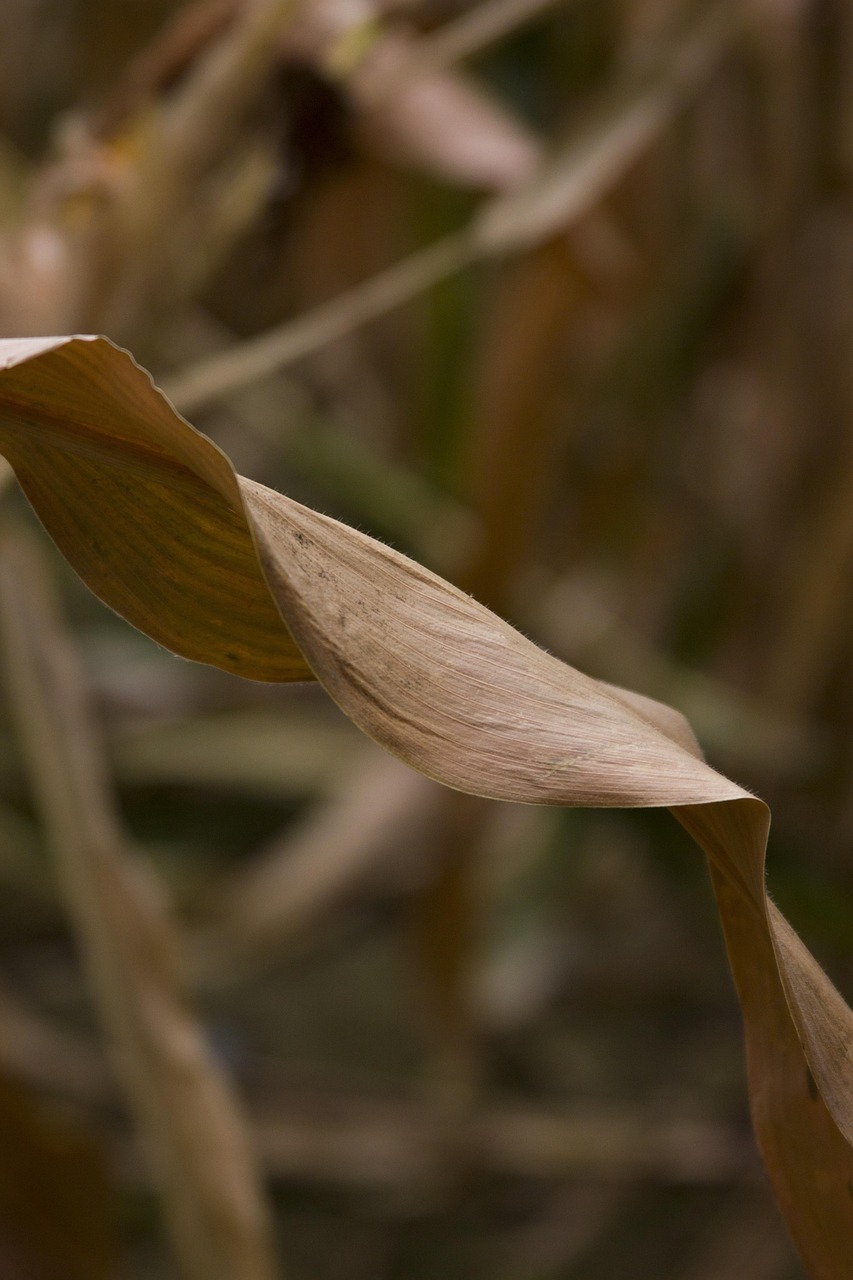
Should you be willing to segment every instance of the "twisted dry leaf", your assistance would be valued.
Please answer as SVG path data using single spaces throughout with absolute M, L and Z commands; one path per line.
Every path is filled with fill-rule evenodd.
M 762 1153 L 783 1212 L 812 1277 L 825 1280 L 848 1277 L 853 1234 L 853 1014 L 764 892 L 764 862 L 769 816 L 766 805 L 705 765 L 685 720 L 666 707 L 584 676 L 545 653 L 469 597 L 395 551 L 234 473 L 223 454 L 175 414 L 142 369 L 105 339 L 59 338 L 0 343 L 0 443 L 29 499 L 66 556 L 93 590 L 129 620 L 180 654 L 265 681 L 317 678 L 361 729 L 420 771 L 454 788 L 505 800 L 570 805 L 669 806 L 707 855 L 745 1021 L 753 1117 Z

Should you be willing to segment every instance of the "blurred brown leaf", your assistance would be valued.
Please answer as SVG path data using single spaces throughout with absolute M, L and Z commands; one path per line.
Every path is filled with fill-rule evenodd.
M 499 191 L 516 187 L 530 178 L 539 161 L 539 146 L 530 132 L 470 77 L 455 72 L 438 70 L 419 72 L 415 64 L 407 75 L 406 67 L 417 62 L 417 42 L 411 38 L 389 35 L 381 41 L 350 79 L 348 86 L 359 109 L 358 132 L 367 149 L 384 159 L 420 169 L 442 179 L 479 189 Z

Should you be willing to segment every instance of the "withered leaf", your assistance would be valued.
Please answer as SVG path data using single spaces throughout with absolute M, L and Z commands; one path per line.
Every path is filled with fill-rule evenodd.
M 95 591 L 128 619 L 177 652 L 262 680 L 316 677 L 359 727 L 412 766 L 451 787 L 506 800 L 563 805 L 669 806 L 709 858 L 725 937 L 745 1020 L 752 1108 L 757 1135 L 776 1195 L 811 1276 L 831 1280 L 849 1276 L 853 1236 L 853 1014 L 766 895 L 763 870 L 770 813 L 763 803 L 704 764 L 687 724 L 672 710 L 586 677 L 541 650 L 465 594 L 390 548 L 234 473 L 223 454 L 176 415 L 133 360 L 104 339 L 61 338 L 0 343 L 0 447 L 61 550 Z

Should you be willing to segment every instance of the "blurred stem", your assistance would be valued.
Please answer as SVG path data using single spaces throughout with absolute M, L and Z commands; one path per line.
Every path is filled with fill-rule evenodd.
M 430 35 L 422 37 L 418 43 L 416 52 L 403 68 L 381 83 L 381 92 L 383 96 L 399 84 L 411 81 L 414 77 L 432 73 L 446 68 L 464 59 L 475 55 L 557 4 L 560 0 L 486 0 Z M 560 7 L 567 7 L 564 0 Z
M 221 355 L 209 357 L 165 380 L 162 389 L 181 414 L 193 412 L 240 388 L 287 366 L 417 296 L 436 283 L 472 262 L 472 248 L 467 234 L 463 232 L 445 237 L 401 262 L 296 319 L 235 347 Z
M 497 612 L 506 611 L 507 596 L 515 574 L 527 558 L 550 469 L 556 403 L 558 356 L 577 297 L 573 265 L 562 239 L 535 249 L 509 269 L 487 318 L 475 383 L 470 451 L 466 479 L 481 532 L 476 550 L 461 573 L 461 585 Z M 439 810 L 436 874 L 416 904 L 415 937 L 421 969 L 426 978 L 436 1031 L 440 1074 L 451 1100 L 470 1098 L 481 1082 L 475 1015 L 470 1005 L 470 981 L 484 908 L 476 882 L 476 851 L 488 804 L 471 796 L 450 793 Z
M 477 797 L 444 789 L 438 794 L 435 816 L 435 873 L 413 905 L 413 948 L 422 986 L 433 1050 L 428 1083 L 435 1089 L 437 1101 L 452 1113 L 469 1108 L 485 1083 L 477 1029 L 470 1001 L 470 984 L 473 956 L 477 947 L 482 908 L 473 874 L 475 854 L 484 817 L 490 804 Z
M 841 344 L 835 361 L 827 358 L 838 338 L 827 322 L 826 308 L 810 306 L 805 277 L 816 269 L 806 258 L 809 211 L 815 203 L 821 149 L 817 139 L 818 99 L 824 88 L 816 76 L 818 64 L 810 29 L 811 5 L 765 15 L 761 46 L 764 61 L 766 142 L 768 157 L 766 242 L 759 264 L 758 292 L 760 351 L 777 441 L 784 465 L 777 501 L 793 534 L 791 553 L 781 561 L 788 571 L 778 574 L 779 547 L 768 548 L 778 623 L 770 658 L 759 675 L 767 701 L 796 716 L 811 711 L 835 645 L 840 611 L 844 611 L 853 533 L 849 507 L 850 456 L 843 435 L 838 469 L 817 510 L 789 513 L 791 492 L 801 493 L 802 474 L 816 465 L 808 447 L 818 432 L 828 452 L 838 446 L 833 433 L 848 414 L 849 397 L 840 369 L 846 369 L 848 353 Z
M 125 848 L 83 680 L 35 545 L 7 531 L 0 546 L 0 619 L 9 690 L 31 778 L 96 1001 L 157 1176 L 176 1250 L 187 1280 L 270 1280 L 276 1275 L 266 1210 L 240 1110 L 184 998 L 178 964 L 178 941 L 160 895 L 160 885 L 147 877 Z
M 480 544 L 460 584 L 498 613 L 507 611 L 507 597 L 514 575 L 527 558 L 540 511 L 553 457 L 553 428 L 558 411 L 559 355 L 577 298 L 576 274 L 567 243 L 561 238 L 534 250 L 509 270 L 490 309 L 475 382 L 468 479 L 471 504 L 481 523 Z

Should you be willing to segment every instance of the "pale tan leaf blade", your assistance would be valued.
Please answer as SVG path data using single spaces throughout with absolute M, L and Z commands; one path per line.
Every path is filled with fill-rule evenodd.
M 273 591 L 294 635 L 317 675 L 345 712 L 369 735 L 427 775 L 450 786 L 493 798 L 534 803 L 635 806 L 699 803 L 745 796 L 741 789 L 715 773 L 629 706 L 628 700 L 551 657 L 468 596 L 419 565 L 367 537 L 242 477 L 240 483 L 256 531 L 261 557 Z
M 769 812 L 761 802 L 750 799 L 736 803 L 674 809 L 674 814 L 707 853 L 727 949 L 744 1018 L 752 1119 L 761 1152 L 782 1212 L 812 1278 L 837 1280 L 849 1273 L 850 1250 L 853 1245 L 853 1149 L 846 1137 L 853 1095 L 853 1074 L 849 1058 L 824 1056 L 805 1023 L 810 1017 L 823 1028 L 837 1020 L 837 1031 L 853 1026 L 853 1015 L 800 941 L 778 954 L 773 944 L 782 922 L 787 937 L 797 938 L 764 894 L 763 883 Z M 761 888 L 762 910 L 756 911 L 753 897 L 718 867 L 720 853 L 734 853 L 751 890 Z
M 0 446 L 44 524 L 86 584 L 120 614 L 172 651 L 258 680 L 288 680 L 313 678 L 270 598 L 263 579 L 231 466 L 213 443 L 179 419 L 143 369 L 104 338 L 0 340 Z

